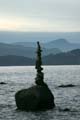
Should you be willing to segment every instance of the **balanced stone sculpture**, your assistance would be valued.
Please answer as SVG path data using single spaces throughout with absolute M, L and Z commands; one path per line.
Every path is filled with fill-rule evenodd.
M 46 110 L 51 109 L 55 107 L 54 101 L 54 97 L 47 85 L 48 84 L 44 83 L 44 75 L 42 71 L 44 69 L 40 66 L 42 65 L 41 52 L 42 52 L 39 42 L 37 42 L 38 48 L 37 47 L 37 52 L 36 67 L 35 67 L 37 70 L 37 74 L 35 80 L 36 85 L 33 86 L 27 89 L 24 89 L 19 91 L 15 94 L 15 98 L 16 104 L 18 109 L 28 111 L 35 111 Z

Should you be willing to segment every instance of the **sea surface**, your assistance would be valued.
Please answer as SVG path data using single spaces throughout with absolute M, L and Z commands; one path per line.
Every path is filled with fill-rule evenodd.
M 5 82 L 6 84 L 0 85 L 0 120 L 80 120 L 80 66 L 42 66 L 44 67 L 44 71 L 45 81 L 48 85 L 52 92 L 54 94 L 56 107 L 54 109 L 46 111 L 40 112 L 27 112 L 16 110 L 15 97 L 15 93 L 19 90 L 30 87 L 33 85 L 34 85 L 36 73 L 35 67 L 29 66 L 23 66 L 21 67 L 0 67 L 0 82 Z M 75 85 L 74 87 L 62 88 L 57 86 L 65 84 L 63 85 L 71 84 Z

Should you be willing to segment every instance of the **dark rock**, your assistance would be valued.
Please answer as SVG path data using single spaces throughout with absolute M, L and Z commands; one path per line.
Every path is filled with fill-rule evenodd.
M 21 90 L 16 93 L 15 97 L 17 108 L 22 110 L 31 111 L 45 110 L 54 108 L 55 106 L 54 101 L 54 97 L 46 84 L 42 86 L 38 85 L 31 87 L 30 88 Z
M 69 112 L 71 110 L 69 108 L 65 108 L 63 109 L 59 108 L 59 111 L 64 112 Z
M 69 112 L 71 110 L 68 108 L 63 109 L 64 112 Z
M 69 85 L 61 85 L 57 87 L 64 87 L 62 88 L 67 87 L 75 87 L 75 85 L 71 84 L 67 84 Z
M 8 84 L 4 82 L 0 82 L 1 85 Z

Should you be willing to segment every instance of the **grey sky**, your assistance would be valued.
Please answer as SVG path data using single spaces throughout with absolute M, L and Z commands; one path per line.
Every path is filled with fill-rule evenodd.
M 0 0 L 0 30 L 6 30 L 23 31 L 55 31 L 53 32 L 58 31 L 62 32 L 69 31 L 80 31 L 80 1 L 78 0 Z

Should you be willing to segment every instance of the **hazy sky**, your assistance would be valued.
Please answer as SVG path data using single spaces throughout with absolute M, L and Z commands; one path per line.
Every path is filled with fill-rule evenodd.
M 17 31 L 38 31 L 55 32 L 59 32 L 80 31 L 80 0 L 0 0 L 0 30 L 4 31 L 8 30 Z

